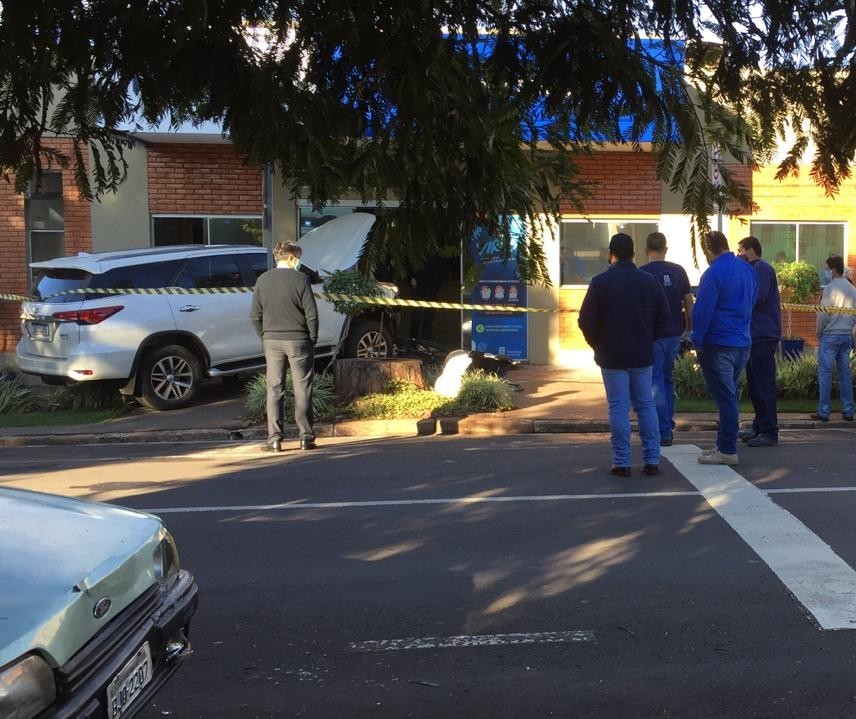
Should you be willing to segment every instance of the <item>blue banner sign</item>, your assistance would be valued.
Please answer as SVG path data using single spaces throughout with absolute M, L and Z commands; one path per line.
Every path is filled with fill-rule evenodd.
M 473 288 L 470 298 L 473 304 L 494 304 L 523 307 L 527 306 L 527 285 L 520 280 L 517 269 L 516 242 L 513 236 L 510 256 L 507 261 L 502 257 L 499 241 L 489 235 L 484 228 L 478 228 L 474 234 L 471 245 L 474 260 L 481 266 L 480 278 Z M 528 317 L 526 313 L 509 313 L 498 311 L 472 311 L 471 348 L 476 351 L 503 356 L 516 360 L 528 360 Z M 523 231 L 518 227 L 517 235 Z

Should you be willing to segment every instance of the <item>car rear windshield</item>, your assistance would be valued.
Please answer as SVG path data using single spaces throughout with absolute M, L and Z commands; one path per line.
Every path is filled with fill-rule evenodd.
M 84 289 L 144 289 L 168 287 L 181 264 L 179 260 L 173 260 L 115 268 L 100 274 L 93 274 L 81 269 L 69 269 L 49 268 L 43 271 L 34 286 L 32 293 L 35 298 L 43 300 L 51 297 L 51 302 L 70 302 L 108 297 L 110 293 L 82 293 L 62 295 L 55 297 L 51 296 L 61 292 Z
M 31 294 L 37 299 L 42 300 L 50 298 L 53 303 L 80 302 L 83 297 L 79 294 L 71 294 L 54 297 L 57 293 L 88 288 L 93 275 L 86 271 L 78 269 L 71 269 L 50 268 L 43 270 L 34 285 Z

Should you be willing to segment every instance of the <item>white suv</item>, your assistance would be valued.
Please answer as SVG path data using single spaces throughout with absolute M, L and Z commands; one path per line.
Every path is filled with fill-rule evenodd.
M 189 288 L 252 287 L 259 275 L 270 267 L 270 253 L 264 248 L 244 246 L 203 246 L 191 245 L 84 254 L 31 264 L 39 276 L 31 293 L 37 300 L 22 303 L 22 335 L 15 352 L 20 369 L 51 384 L 106 380 L 117 382 L 122 392 L 136 396 L 147 406 L 161 410 L 175 409 L 191 403 L 205 377 L 228 376 L 265 367 L 261 343 L 249 320 L 251 293 L 235 293 L 186 295 L 56 294 L 71 289 Z M 303 250 L 301 269 L 310 276 L 316 294 L 321 292 L 323 275 L 354 267 L 375 217 L 367 213 L 356 213 L 331 221 L 306 234 L 299 242 Z M 391 316 L 379 310 L 352 319 L 344 345 L 344 356 L 384 357 L 393 355 Z M 319 329 L 316 357 L 331 356 L 348 326 L 345 316 L 335 312 L 330 302 L 318 299 Z M 395 288 L 386 284 L 384 293 L 395 297 Z

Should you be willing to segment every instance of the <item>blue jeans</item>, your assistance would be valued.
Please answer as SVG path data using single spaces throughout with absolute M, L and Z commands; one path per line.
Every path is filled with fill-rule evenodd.
M 745 366 L 749 355 L 749 347 L 732 347 L 710 344 L 704 344 L 698 352 L 698 358 L 707 389 L 717 405 L 719 413 L 719 426 L 717 436 L 717 447 L 721 453 L 737 454 L 737 438 L 739 426 L 739 411 L 737 389 L 739 377 Z
M 831 398 L 832 376 L 833 367 L 837 365 L 840 394 L 842 405 L 842 414 L 848 416 L 853 415 L 854 411 L 852 377 L 849 361 L 849 355 L 852 345 L 852 339 L 850 334 L 821 335 L 818 352 L 818 367 L 819 395 L 818 414 L 824 417 L 829 417 L 831 410 Z
M 656 410 L 652 393 L 652 367 L 623 369 L 601 369 L 608 403 L 609 420 L 611 432 L 612 462 L 614 466 L 629 467 L 631 463 L 631 451 L 630 438 L 631 434 L 630 413 L 631 404 L 636 412 L 643 451 L 643 460 L 645 464 L 658 464 L 660 455 L 659 433 Z
M 659 338 L 654 344 L 654 363 L 652 369 L 653 395 L 659 422 L 659 431 L 661 439 L 670 439 L 672 435 L 672 422 L 674 414 L 675 396 L 673 373 L 674 369 L 674 364 L 680 348 L 680 336 Z

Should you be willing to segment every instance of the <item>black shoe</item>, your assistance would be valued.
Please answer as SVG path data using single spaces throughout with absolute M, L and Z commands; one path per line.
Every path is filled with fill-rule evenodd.
M 310 450 L 318 448 L 316 444 L 314 438 L 301 438 L 300 443 L 300 450 Z
M 849 422 L 854 420 L 854 415 L 850 414 L 851 415 L 843 414 L 842 419 Z
M 617 476 L 624 477 L 631 477 L 631 468 L 626 466 L 619 466 L 613 465 L 610 470 L 610 474 Z
M 829 417 L 827 416 L 823 416 L 816 413 L 812 413 L 811 415 L 810 413 L 810 418 L 815 421 L 819 421 L 820 422 L 825 423 L 829 421 Z
M 757 437 L 759 433 L 753 428 L 747 428 L 749 429 L 740 430 L 738 434 L 739 439 L 744 442 L 748 442 L 753 439 Z
M 672 446 L 673 442 L 673 438 L 671 436 L 669 437 L 661 437 L 660 442 L 660 446 Z
M 749 447 L 769 447 L 777 445 L 777 439 L 761 432 L 755 437 L 747 441 L 746 444 Z
M 271 442 L 267 442 L 261 447 L 261 451 L 277 453 L 282 451 L 281 440 L 275 440 Z
M 659 475 L 659 466 L 656 464 L 645 464 L 643 468 L 643 474 L 650 476 L 655 476 Z

